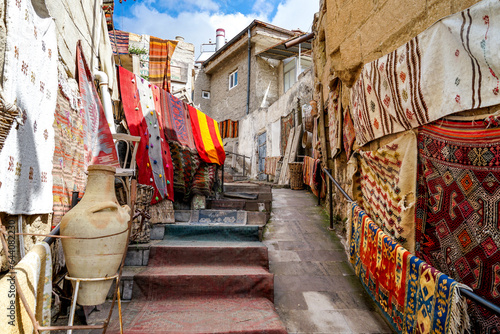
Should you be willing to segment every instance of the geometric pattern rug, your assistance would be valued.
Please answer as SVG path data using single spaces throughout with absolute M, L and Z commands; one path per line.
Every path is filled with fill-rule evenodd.
M 458 288 L 460 284 L 413 255 L 380 229 L 358 205 L 353 203 L 352 207 L 349 257 L 362 284 L 397 333 L 459 333 L 469 327 L 469 323 L 465 298 L 460 296 Z
M 449 118 L 422 127 L 418 136 L 418 166 L 416 224 L 416 239 L 419 244 L 418 256 L 456 280 L 471 287 L 475 293 L 496 304 L 500 305 L 500 227 L 499 220 L 500 198 L 500 129 L 486 126 L 482 119 L 466 118 Z M 480 329 L 480 333 L 493 333 L 495 328 L 500 328 L 500 319 L 472 302 L 469 308 L 474 327 Z

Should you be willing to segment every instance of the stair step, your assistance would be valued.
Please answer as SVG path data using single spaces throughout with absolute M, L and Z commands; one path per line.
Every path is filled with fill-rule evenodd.
M 194 240 L 227 241 L 259 241 L 259 226 L 246 225 L 240 226 L 217 226 L 195 225 L 190 225 L 177 224 L 173 225 L 165 225 L 165 240 L 181 240 L 190 241 Z
M 248 296 L 262 298 L 266 298 L 273 302 L 274 296 L 274 275 L 268 272 L 265 268 L 254 266 L 198 266 L 188 266 L 179 265 L 175 266 L 150 267 L 134 276 L 134 280 L 133 299 L 162 300 L 173 298 L 192 296 Z
M 268 252 L 267 248 L 263 243 L 255 241 L 240 242 L 228 241 L 216 242 L 218 241 L 194 241 L 172 240 L 164 240 L 151 247 L 149 266 L 160 266 L 183 265 L 195 264 L 214 265 L 253 265 L 262 267 L 268 269 Z
M 287 334 L 286 330 L 274 308 L 273 303 L 264 298 L 242 298 L 196 297 L 188 298 L 163 300 L 157 301 L 140 301 L 131 303 L 124 309 L 124 324 L 125 332 L 129 334 L 158 333 L 216 333 L 221 334 L 230 333 L 253 334 L 261 333 L 276 334 Z M 119 326 L 117 321 L 110 325 L 108 332 L 114 334 L 119 333 Z

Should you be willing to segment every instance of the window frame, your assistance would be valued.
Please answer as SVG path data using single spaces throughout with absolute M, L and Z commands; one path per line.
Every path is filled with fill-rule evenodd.
M 238 71 L 236 68 L 236 70 L 230 73 L 229 76 L 229 80 L 228 84 L 229 90 L 230 90 L 237 86 L 238 84 Z
M 202 94 L 201 94 L 203 99 L 210 99 L 210 91 L 202 90 Z

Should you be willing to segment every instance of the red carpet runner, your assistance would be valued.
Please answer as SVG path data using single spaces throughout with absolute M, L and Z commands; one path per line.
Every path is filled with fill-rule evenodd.
M 128 334 L 153 333 L 287 333 L 285 328 L 274 308 L 273 301 L 274 292 L 273 275 L 268 272 L 268 255 L 266 246 L 258 241 L 258 228 L 250 237 L 246 231 L 243 239 L 215 230 L 213 235 L 207 235 L 206 227 L 173 226 L 170 228 L 185 228 L 177 235 L 167 235 L 166 239 L 151 247 L 149 265 L 140 273 L 135 276 L 132 301 L 126 305 L 123 315 L 124 323 L 124 332 Z M 116 320 L 110 327 L 109 333 L 120 333 Z M 250 230 L 255 226 L 241 226 L 242 230 Z

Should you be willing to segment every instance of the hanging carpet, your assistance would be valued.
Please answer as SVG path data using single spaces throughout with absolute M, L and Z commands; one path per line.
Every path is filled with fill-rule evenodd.
M 416 173 L 417 145 L 416 136 L 413 132 L 409 131 L 392 142 L 375 151 L 359 151 L 358 157 L 358 171 L 353 178 L 353 193 L 354 199 L 382 230 L 404 246 L 409 251 L 414 252 L 415 246 L 415 230 L 414 215 L 416 196 L 416 184 L 415 177 Z
M 466 301 L 459 293 L 459 283 L 450 278 L 432 267 L 412 254 L 383 232 L 357 204 L 353 203 L 351 220 L 349 245 L 350 261 L 353 265 L 356 273 L 365 289 L 378 306 L 387 320 L 398 333 L 462 333 L 469 323 L 466 307 Z
M 416 239 L 420 246 L 417 256 L 457 280 L 471 287 L 475 293 L 496 304 L 500 305 L 500 228 L 499 221 L 500 193 L 500 129 L 490 127 L 477 117 L 468 119 L 448 118 L 422 127 L 418 136 L 418 165 L 416 223 Z M 493 333 L 493 329 L 500 328 L 500 318 L 493 315 L 476 304 L 470 303 L 470 310 L 475 328 L 479 329 L 483 333 Z
M 6 103 L 17 106 L 21 111 L 18 122 L 13 122 L 6 137 L 0 156 L 0 212 L 11 214 L 35 214 L 50 213 L 53 207 L 52 188 L 53 184 L 52 171 L 52 158 L 54 150 L 54 133 L 53 126 L 57 95 L 57 60 L 58 54 L 55 22 L 51 17 L 40 17 L 30 1 L 7 0 L 5 4 L 6 44 L 4 71 L 3 94 Z
M 195 143 L 200 157 L 203 161 L 220 165 L 223 165 L 226 157 L 221 138 L 217 122 L 202 112 L 191 106 L 188 106 L 189 112 Z
M 237 121 L 233 121 L 230 119 L 218 123 L 222 139 L 229 138 L 238 138 L 238 126 L 239 122 Z
M 129 33 L 124 31 L 116 30 L 110 30 L 109 32 L 109 36 L 113 52 L 113 54 L 121 54 L 119 55 L 125 54 L 129 54 Z
M 352 152 L 355 139 L 355 131 L 349 108 L 344 112 L 343 125 L 343 141 L 345 152 L 346 152 L 347 160 L 349 160 Z
M 295 119 L 294 114 L 295 113 L 291 112 L 287 115 L 281 117 L 281 124 L 280 138 L 281 148 L 281 153 L 284 157 L 286 151 L 287 143 L 291 129 L 295 128 Z
M 110 129 L 100 99 L 93 81 L 93 77 L 88 67 L 83 54 L 80 43 L 77 44 L 77 52 L 78 82 L 81 97 L 81 102 L 83 117 L 85 156 L 84 160 L 85 164 L 85 170 L 90 165 L 98 164 L 119 167 L 118 157 Z
M 156 85 L 162 89 L 166 90 L 167 92 L 171 92 L 171 68 L 170 64 L 172 55 L 178 42 L 178 41 L 165 40 L 151 36 L 150 36 L 149 59 L 149 80 L 151 84 Z
M 496 0 L 484 0 L 465 10 L 442 19 L 404 45 L 387 55 L 364 66 L 358 80 L 351 90 L 351 105 L 357 143 L 361 146 L 377 138 L 417 127 L 456 112 L 500 104 L 499 80 L 500 72 L 500 3 Z
M 174 171 L 174 186 L 175 198 L 184 200 L 185 202 L 189 200 L 192 194 L 194 177 L 200 165 L 201 161 L 199 156 L 196 151 L 181 145 L 176 141 L 168 141 L 170 149 Z
M 340 84 L 338 79 L 336 83 L 332 89 L 329 94 L 328 101 L 328 125 L 329 135 L 330 153 L 330 158 L 334 158 L 338 154 L 339 154 L 342 148 L 342 108 L 339 99 Z
M 213 188 L 215 180 L 216 172 L 216 165 L 202 161 L 199 167 L 194 176 L 192 186 L 192 194 L 196 194 L 206 196 L 206 197 L 213 196 Z
M 173 181 L 173 170 L 172 161 L 169 148 L 158 120 L 155 101 L 150 83 L 142 78 L 135 75 L 122 67 L 119 67 L 119 75 L 120 89 L 124 111 L 127 122 L 131 135 L 141 137 L 136 157 L 138 169 L 138 183 L 153 186 L 155 189 L 151 205 L 165 199 L 174 200 Z

